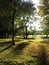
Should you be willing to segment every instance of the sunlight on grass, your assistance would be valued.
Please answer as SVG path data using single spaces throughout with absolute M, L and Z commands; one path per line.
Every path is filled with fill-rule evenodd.
M 0 42 L 7 42 L 13 40 L 10 38 L 6 38 L 8 39 L 0 39 Z

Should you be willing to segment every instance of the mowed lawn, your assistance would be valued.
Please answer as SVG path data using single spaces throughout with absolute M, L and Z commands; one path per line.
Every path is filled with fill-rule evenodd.
M 35 38 L 37 39 L 26 39 L 28 40 L 24 39 L 16 39 L 15 41 L 15 45 L 14 45 L 6 50 L 5 50 L 2 52 L 0 52 L 0 65 L 38 65 L 39 62 L 40 64 L 40 60 L 38 59 L 46 57 L 47 62 L 49 63 L 49 39 Z M 7 42 L 2 45 L 0 47 L 1 48 L 0 51 L 5 48 L 8 47 L 11 42 L 7 43 L 9 42 Z M 42 61 L 42 60 L 41 59 L 41 61 Z M 44 59 L 44 61 L 45 61 L 45 60 Z

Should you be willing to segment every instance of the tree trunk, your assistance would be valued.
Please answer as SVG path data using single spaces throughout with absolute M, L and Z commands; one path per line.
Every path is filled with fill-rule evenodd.
M 12 26 L 12 43 L 14 46 L 14 20 L 15 10 L 13 10 L 13 15 Z
M 27 25 L 26 27 L 26 40 L 27 38 Z

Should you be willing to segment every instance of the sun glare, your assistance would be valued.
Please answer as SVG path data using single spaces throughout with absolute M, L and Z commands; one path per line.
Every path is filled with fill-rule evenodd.
M 29 22 L 28 26 L 29 24 L 28 31 L 31 26 L 33 28 L 31 29 L 36 29 L 36 31 L 38 31 L 42 30 L 40 22 L 41 21 L 41 17 L 37 15 L 38 10 L 39 11 L 37 7 L 39 4 L 40 0 L 32 0 L 35 5 L 36 11 L 35 15 L 34 16 L 39 20 L 34 21 L 32 25 L 32 23 L 30 24 Z
M 34 24 L 35 27 L 37 31 L 40 30 L 41 30 L 41 25 L 39 21 L 35 22 L 34 22 L 33 26 Z
M 29 31 L 31 26 L 33 31 L 34 30 L 38 31 L 42 30 L 41 25 L 39 21 L 38 19 L 38 21 L 34 21 L 32 24 L 28 23 L 29 27 L 28 28 Z
M 39 4 L 39 0 L 31 0 L 34 2 L 32 3 Z

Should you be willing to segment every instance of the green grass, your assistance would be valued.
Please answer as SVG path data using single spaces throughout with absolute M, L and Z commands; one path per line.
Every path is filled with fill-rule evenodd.
M 4 39 L 0 39 L 0 42 L 7 42 L 13 40 L 11 38 L 8 38 Z
M 18 39 L 15 41 L 15 45 L 4 51 L 0 53 L 0 62 L 2 59 L 2 63 L 0 65 L 7 65 L 8 62 L 8 65 L 37 65 L 37 63 L 38 57 L 40 52 L 41 54 L 41 50 L 40 46 L 44 46 L 42 47 L 46 48 L 46 54 L 49 54 L 49 44 L 47 42 L 43 42 L 46 41 L 40 38 L 36 38 L 35 40 L 31 39 L 26 39 L 28 40 L 22 39 Z M 12 39 L 5 39 L 7 40 L 2 40 L 4 41 L 8 41 Z M 3 47 L 0 47 L 1 48 L 3 48 L 5 46 L 5 42 Z M 48 58 L 49 59 L 49 55 Z M 1 49 L 0 48 L 0 50 L 1 50 Z M 49 61 L 49 60 L 48 60 L 48 61 Z

